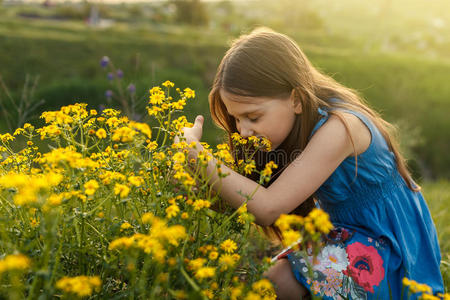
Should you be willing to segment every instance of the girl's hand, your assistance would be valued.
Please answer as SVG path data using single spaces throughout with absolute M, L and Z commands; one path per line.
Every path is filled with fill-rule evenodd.
M 186 140 L 186 143 L 190 144 L 191 142 L 195 142 L 199 143 L 201 139 L 202 136 L 203 126 L 204 119 L 202 115 L 198 115 L 195 120 L 194 124 L 192 128 L 186 127 L 185 126 L 182 130 L 184 134 L 183 135 Z
M 185 143 L 189 144 L 193 142 L 197 142 L 196 149 L 189 148 L 189 157 L 192 158 L 196 158 L 197 156 L 197 151 L 200 151 L 202 148 L 200 144 L 200 141 L 202 136 L 203 124 L 204 120 L 203 116 L 199 115 L 198 115 L 195 120 L 192 128 L 186 127 L 185 126 L 182 130 L 184 139 L 185 138 Z M 174 140 L 174 143 L 179 143 L 180 139 L 177 135 Z

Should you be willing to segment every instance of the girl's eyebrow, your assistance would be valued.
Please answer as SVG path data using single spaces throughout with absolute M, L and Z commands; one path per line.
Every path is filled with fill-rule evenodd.
M 251 110 L 245 111 L 240 114 L 242 116 L 244 116 L 252 114 L 258 113 L 262 110 L 261 109 L 257 109 L 255 110 Z M 234 115 L 230 113 L 229 114 L 234 117 Z

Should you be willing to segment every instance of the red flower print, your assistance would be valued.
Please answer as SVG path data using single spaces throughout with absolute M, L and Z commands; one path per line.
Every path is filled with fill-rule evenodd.
M 367 291 L 374 293 L 373 286 L 378 286 L 384 277 L 383 259 L 378 253 L 376 249 L 372 246 L 367 246 L 359 242 L 355 242 L 347 246 L 346 250 L 348 255 L 349 263 L 347 270 L 343 271 L 344 274 L 353 278 L 353 280 Z

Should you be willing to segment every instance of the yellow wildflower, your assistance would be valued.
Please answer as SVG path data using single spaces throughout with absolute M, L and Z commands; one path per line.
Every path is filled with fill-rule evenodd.
M 84 184 L 85 192 L 88 195 L 93 195 L 95 192 L 99 187 L 99 185 L 97 181 L 92 179 L 93 180 L 90 180 Z
M 101 139 L 106 138 L 107 134 L 105 130 L 106 129 L 101 128 L 97 130 L 96 135 L 99 139 Z
M 180 163 L 180 164 L 185 162 L 185 157 L 184 153 L 180 152 L 178 152 L 174 154 L 172 158 L 174 162 L 179 163 Z
M 134 227 L 128 222 L 125 222 L 123 223 L 122 223 L 120 227 L 121 231 L 122 231 L 129 229 Z
M 134 239 L 129 237 L 122 237 L 112 241 L 109 245 L 108 249 L 111 250 L 117 249 L 120 248 L 124 248 L 126 249 L 132 246 L 134 242 Z
M 56 282 L 56 287 L 62 290 L 67 293 L 71 293 L 75 294 L 80 297 L 84 297 L 89 296 L 93 293 L 94 290 L 99 291 L 102 283 L 98 276 L 88 277 L 90 276 L 79 276 L 75 277 L 64 277 Z
M 57 206 L 61 204 L 63 198 L 63 194 L 53 194 L 49 196 L 46 203 L 51 206 Z
M 419 300 L 441 300 L 441 298 L 430 294 L 425 293 L 423 294 L 419 297 Z
M 203 267 L 206 262 L 206 259 L 204 258 L 198 258 L 189 261 L 188 266 L 189 270 L 193 270 L 195 271 Z
M 215 268 L 213 267 L 202 267 L 196 271 L 195 274 L 195 278 L 201 280 L 205 278 L 209 278 L 214 276 L 215 274 Z
M 256 162 L 252 160 L 251 162 L 245 165 L 244 169 L 244 173 L 247 174 L 251 174 L 256 168 L 255 163 Z
M 275 291 L 271 282 L 267 279 L 262 279 L 252 284 L 252 289 L 260 295 L 264 297 L 264 299 L 271 299 L 275 300 L 276 296 Z
M 282 232 L 283 242 L 284 246 L 290 246 L 293 244 L 298 243 L 301 238 L 301 236 L 300 232 L 293 230 L 290 229 Z
M 229 239 L 228 239 L 221 243 L 220 248 L 226 252 L 228 253 L 232 253 L 237 249 L 237 245 L 233 240 Z
M 170 219 L 175 216 L 177 215 L 180 210 L 179 207 L 175 204 L 173 204 L 166 208 L 166 214 L 168 219 Z
M 121 198 L 127 197 L 130 191 L 130 189 L 127 185 L 116 183 L 114 189 L 114 194 L 116 195 L 120 195 Z
M 1 260 L 0 261 L 0 274 L 7 271 L 18 270 L 24 271 L 25 270 L 29 269 L 31 262 L 29 258 L 22 254 L 13 254 L 7 256 Z
M 222 254 L 219 259 L 219 263 L 222 267 L 221 266 L 221 270 L 228 270 L 228 268 L 230 268 L 234 267 L 237 261 L 235 259 L 231 254 Z
M 164 92 L 157 92 L 159 93 L 154 93 L 150 95 L 150 98 L 149 103 L 153 104 L 154 105 L 160 105 L 165 100 L 165 96 Z
M 114 131 L 112 136 L 111 139 L 112 141 L 116 142 L 120 141 L 121 142 L 131 142 L 136 134 L 136 131 L 128 127 L 124 126 L 119 128 Z
M 328 234 L 333 227 L 333 226 L 329 219 L 329 215 L 321 209 L 315 208 L 309 213 L 309 217 L 313 220 L 314 224 L 319 231 L 325 234 Z
M 206 289 L 202 291 L 202 294 L 208 298 L 208 299 L 212 299 L 214 297 L 214 293 L 209 289 Z
M 163 83 L 162 84 L 163 86 L 168 87 L 174 87 L 174 83 L 168 80 L 167 80 Z
M 144 214 L 141 218 L 142 222 L 145 224 L 151 224 L 155 218 L 155 217 L 152 213 L 148 212 Z
M 240 287 L 235 287 L 231 289 L 231 300 L 237 300 L 242 294 L 242 288 Z
M 192 98 L 196 97 L 195 96 L 195 91 L 189 88 L 185 88 L 184 91 L 184 95 L 187 99 Z
M 200 200 L 196 200 L 192 203 L 192 207 L 193 205 L 195 211 L 201 210 L 203 208 L 209 208 L 211 204 L 208 200 L 204 200 L 198 199 Z
M 138 187 L 139 186 L 143 184 L 144 180 L 143 181 L 142 177 L 136 176 L 131 176 L 129 177 L 128 178 L 128 182 L 133 185 Z
M 211 251 L 209 254 L 208 258 L 212 260 L 213 260 L 217 259 L 218 255 L 218 252 L 216 251 Z
M 243 299 L 246 300 L 262 300 L 261 296 L 258 294 L 251 291 L 246 295 L 247 296 Z
M 33 229 L 34 228 L 38 227 L 40 223 L 38 219 L 34 218 L 30 218 L 30 225 Z

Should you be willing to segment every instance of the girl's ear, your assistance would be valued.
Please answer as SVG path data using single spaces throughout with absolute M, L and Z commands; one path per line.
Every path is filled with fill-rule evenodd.
M 302 112 L 302 105 L 301 101 L 300 96 L 297 91 L 296 89 L 293 89 L 291 93 L 290 100 L 292 104 L 295 114 L 301 114 Z

